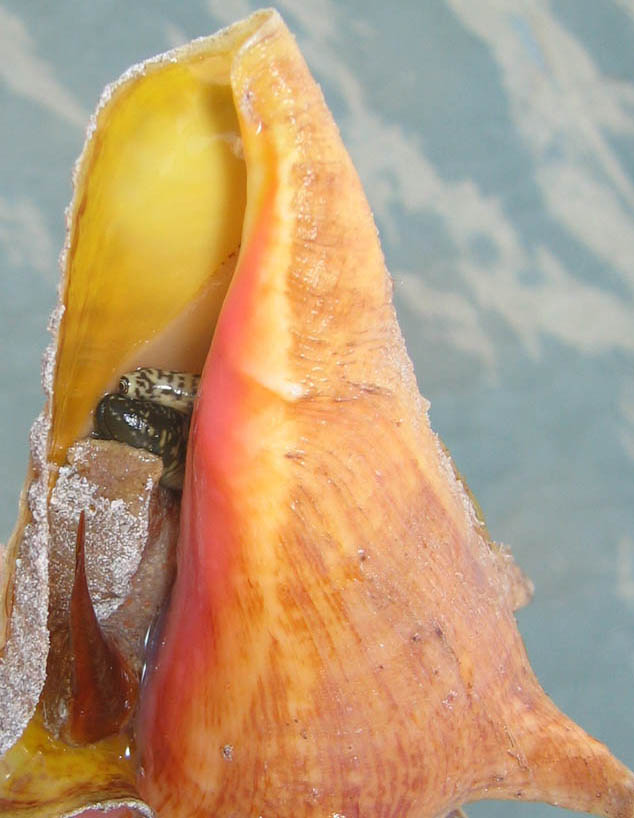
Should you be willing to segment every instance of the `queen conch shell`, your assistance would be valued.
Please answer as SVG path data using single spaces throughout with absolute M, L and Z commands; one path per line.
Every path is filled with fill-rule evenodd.
M 530 585 L 505 549 L 492 542 L 464 483 L 429 424 L 392 306 L 391 288 L 368 203 L 324 101 L 280 15 L 269 10 L 129 71 L 103 96 L 76 172 L 60 296 L 44 378 L 48 402 L 32 433 L 32 459 L 17 526 L 5 554 L 0 630 L 0 812 L 7 816 L 62 816 L 93 808 L 175 816 L 387 816 L 434 818 L 482 798 L 540 800 L 613 818 L 634 818 L 634 777 L 606 748 L 565 717 L 545 695 L 530 668 L 512 611 L 530 597 Z M 142 364 L 203 373 L 191 427 L 173 587 L 169 541 L 175 538 L 179 500 L 157 485 L 159 471 L 151 456 L 87 439 L 95 405 L 124 372 Z M 146 665 L 134 716 L 90 733 L 119 694 L 95 680 L 82 730 L 77 730 L 78 664 L 103 640 L 137 676 Z M 138 649 L 144 631 L 162 606 L 163 612 L 146 647 Z M 82 648 L 84 618 L 103 630 Z M 126 489 L 108 476 L 124 462 Z

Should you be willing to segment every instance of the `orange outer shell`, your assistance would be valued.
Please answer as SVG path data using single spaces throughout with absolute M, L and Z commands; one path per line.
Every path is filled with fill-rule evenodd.
M 356 174 L 321 95 L 284 24 L 274 12 L 235 54 L 231 78 L 247 162 L 247 207 L 241 254 L 208 356 L 192 430 L 182 513 L 178 574 L 157 653 L 142 700 L 138 731 L 141 793 L 160 816 L 436 816 L 468 800 L 489 797 L 541 799 L 607 815 L 634 816 L 632 776 L 604 748 L 561 715 L 539 687 L 530 668 L 492 548 L 427 419 L 391 304 L 391 290 L 372 218 Z

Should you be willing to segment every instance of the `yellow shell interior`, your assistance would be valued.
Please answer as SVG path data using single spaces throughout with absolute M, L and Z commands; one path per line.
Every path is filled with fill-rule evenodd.
M 91 412 L 103 393 L 114 387 L 120 373 L 140 364 L 200 372 L 206 355 L 239 248 L 246 201 L 246 168 L 241 153 L 240 133 L 229 80 L 229 56 L 193 56 L 189 59 L 163 65 L 117 90 L 98 115 L 97 128 L 82 165 L 74 205 L 64 295 L 65 312 L 60 330 L 53 395 L 53 438 L 50 456 L 55 463 L 62 463 L 69 445 L 89 431 Z
M 37 716 L 31 721 L 19 742 L 0 759 L 0 815 L 39 816 L 56 816 L 82 808 L 88 800 L 96 803 L 102 799 L 117 800 L 129 800 L 135 797 L 135 770 L 130 761 L 132 751 L 129 738 L 122 736 L 115 736 L 88 748 L 73 748 L 50 736 Z

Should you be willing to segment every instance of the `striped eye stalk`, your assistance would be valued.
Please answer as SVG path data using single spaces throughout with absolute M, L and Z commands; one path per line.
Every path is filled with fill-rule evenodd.
M 119 393 L 129 397 L 151 401 L 184 412 L 191 413 L 201 377 L 195 374 L 145 367 L 121 376 L 119 384 Z

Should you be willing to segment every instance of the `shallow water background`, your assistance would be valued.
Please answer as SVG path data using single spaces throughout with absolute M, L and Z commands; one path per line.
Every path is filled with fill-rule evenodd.
M 423 394 L 432 401 L 431 417 L 483 507 L 493 536 L 509 545 L 537 586 L 534 603 L 517 617 L 536 672 L 555 702 L 634 767 L 634 132 L 634 4 L 629 0 L 405 0 L 395 4 L 356 0 L 281 0 L 278 5 L 322 87 L 366 187 L 393 277 L 398 311 Z M 70 171 L 82 145 L 85 126 L 104 85 L 131 64 L 231 22 L 257 7 L 251 0 L 140 0 L 136 2 L 0 0 L 0 487 L 0 541 L 8 538 L 25 469 L 27 432 L 42 403 L 38 372 L 57 281 L 57 255 L 63 241 L 63 211 L 70 198 Z M 468 808 L 472 816 L 543 818 L 560 812 L 551 807 L 490 802 Z

